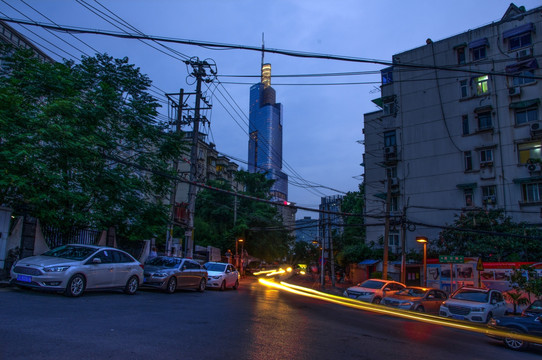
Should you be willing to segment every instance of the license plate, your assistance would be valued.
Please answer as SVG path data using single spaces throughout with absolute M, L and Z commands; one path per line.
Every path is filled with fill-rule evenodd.
M 458 315 L 452 315 L 452 318 L 458 320 L 464 320 L 465 318 L 464 316 Z
M 17 275 L 17 280 L 23 282 L 28 282 L 28 283 L 32 282 L 32 278 L 31 276 L 23 275 Z

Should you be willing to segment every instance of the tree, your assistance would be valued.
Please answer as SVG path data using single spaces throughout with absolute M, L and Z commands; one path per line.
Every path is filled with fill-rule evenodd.
M 494 210 L 476 210 L 463 213 L 456 218 L 450 229 L 443 230 L 440 235 L 440 240 L 436 243 L 432 244 L 438 252 L 445 254 L 480 257 L 485 261 L 536 261 L 542 257 L 541 231 L 524 223 L 514 223 L 511 218 L 505 215 L 502 209 Z
M 219 247 L 223 252 L 234 247 L 236 239 L 241 237 L 245 239 L 244 248 L 249 254 L 269 262 L 284 258 L 288 253 L 293 240 L 283 225 L 282 220 L 275 206 L 268 203 L 242 197 L 237 197 L 237 211 L 235 207 L 234 195 L 214 190 L 207 189 L 199 192 L 197 196 L 195 219 L 195 239 L 198 244 Z M 243 186 L 245 190 L 241 194 L 262 199 L 268 199 L 273 180 L 267 179 L 264 174 L 240 171 L 235 174 L 235 180 Z M 209 181 L 208 184 L 214 187 L 225 190 L 232 191 L 231 184 L 219 181 Z M 234 211 L 236 211 L 237 218 L 234 224 Z
M 167 125 L 156 122 L 158 103 L 147 91 L 151 84 L 150 80 L 125 58 L 116 60 L 106 55 L 83 57 L 80 64 L 67 61 L 63 63 L 41 62 L 28 51 L 18 51 L 2 58 L 3 64 L 0 74 L 0 161 L 1 165 L 0 188 L 0 204 L 11 207 L 18 214 L 28 214 L 62 230 L 88 227 L 101 229 L 117 225 L 119 235 L 147 238 L 163 231 L 168 220 L 168 208 L 162 201 L 171 189 L 172 164 L 182 151 L 182 137 L 178 134 L 167 132 Z

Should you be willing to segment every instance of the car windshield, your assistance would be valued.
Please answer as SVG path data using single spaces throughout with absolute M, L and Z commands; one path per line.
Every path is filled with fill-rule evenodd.
M 427 292 L 427 290 L 414 288 L 406 288 L 401 290 L 396 293 L 398 295 L 408 296 L 417 297 L 423 297 Z
M 209 263 L 211 264 L 205 264 L 205 266 L 206 270 L 211 271 L 224 272 L 227 265 L 223 264 Z
M 41 255 L 61 258 L 73 260 L 81 260 L 85 259 L 96 251 L 97 249 L 95 248 L 80 246 L 64 245 L 48 251 Z
M 528 308 L 532 310 L 534 309 L 538 310 L 542 310 L 542 300 L 537 300 L 533 302 Z
M 377 289 L 381 289 L 385 284 L 385 282 L 376 281 L 370 280 L 368 280 L 358 285 L 359 286 L 364 288 Z
M 452 297 L 454 299 L 471 301 L 483 303 L 487 303 L 488 302 L 489 292 L 485 292 L 472 290 L 462 290 L 458 292 Z
M 146 261 L 146 265 L 156 266 L 169 268 L 173 268 L 179 265 L 181 261 L 181 259 L 179 258 L 165 257 L 156 257 Z

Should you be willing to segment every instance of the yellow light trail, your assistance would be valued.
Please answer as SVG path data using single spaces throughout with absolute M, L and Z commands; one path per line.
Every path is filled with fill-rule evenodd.
M 489 328 L 485 326 L 458 320 L 454 320 L 424 313 L 416 313 L 400 309 L 393 309 L 380 305 L 362 302 L 358 300 L 343 297 L 325 293 L 312 289 L 284 282 L 278 283 L 264 279 L 259 279 L 260 284 L 299 295 L 316 299 L 352 308 L 369 311 L 381 314 L 417 321 L 459 329 L 499 337 L 508 337 L 522 340 L 528 342 L 542 344 L 542 338 L 524 334 L 513 333 L 502 330 Z

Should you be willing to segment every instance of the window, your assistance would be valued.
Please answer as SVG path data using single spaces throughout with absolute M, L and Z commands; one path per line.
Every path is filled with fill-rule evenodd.
M 481 112 L 477 114 L 478 124 L 478 130 L 483 130 L 492 129 L 493 127 L 492 123 L 491 112 L 489 111 L 485 111 L 487 112 Z
M 397 176 L 397 167 L 395 166 L 391 166 L 393 167 L 387 167 L 386 170 L 386 176 L 390 178 L 396 178 Z
M 389 245 L 392 246 L 399 246 L 399 234 L 397 233 L 390 233 L 389 236 Z
M 533 83 L 535 82 L 534 74 L 534 70 L 525 70 L 523 71 L 513 75 L 512 82 L 513 86 L 518 86 Z
M 473 190 L 471 189 L 466 189 L 464 190 L 465 206 L 470 207 L 474 206 L 473 197 Z
M 470 132 L 469 124 L 469 120 L 468 115 L 463 115 L 462 118 L 462 134 L 464 135 L 468 135 Z
M 494 185 L 490 186 L 484 186 L 480 189 L 482 189 L 482 201 L 484 205 L 495 205 L 496 203 L 496 187 L 497 186 Z
M 482 149 L 484 150 L 480 150 L 480 167 L 482 167 L 492 165 L 493 161 L 493 153 L 492 149 Z
M 395 212 L 397 212 L 399 207 L 398 205 L 399 201 L 399 197 L 397 196 L 391 196 L 390 201 L 390 211 Z
M 393 68 L 388 68 L 381 71 L 381 75 L 382 85 L 385 85 L 393 83 Z
M 483 59 L 485 59 L 487 55 L 486 54 L 486 47 L 485 45 L 477 47 L 473 48 L 472 49 L 472 55 L 473 61 L 477 61 Z
M 392 115 L 396 114 L 395 98 L 394 100 L 388 101 L 383 103 L 383 109 L 384 115 Z
M 538 121 L 538 107 L 530 107 L 532 108 L 522 109 L 517 109 L 515 113 L 515 120 L 517 125 L 518 125 L 530 122 Z
M 468 80 L 464 80 L 460 81 L 460 90 L 461 98 L 465 98 L 469 96 L 469 91 Z
M 472 155 L 471 151 L 468 151 L 464 152 L 464 165 L 465 171 L 468 171 L 472 170 Z
M 387 147 L 396 146 L 396 131 L 394 130 L 390 131 L 388 131 L 384 132 L 384 146 Z
M 488 75 L 483 75 L 485 76 L 481 76 L 474 79 L 474 82 L 476 90 L 476 95 L 480 96 L 481 95 L 487 94 L 489 92 L 488 85 Z
M 519 164 L 526 164 L 529 159 L 537 159 L 542 160 L 542 144 L 539 140 L 538 142 L 534 142 L 519 144 L 518 143 Z
M 541 200 L 542 188 L 542 183 L 540 182 L 538 183 L 528 183 L 522 184 L 523 202 L 528 203 L 540 202 Z
M 508 42 L 509 46 L 509 50 L 513 50 L 528 46 L 532 44 L 532 42 L 531 31 L 520 34 L 510 37 Z
M 466 58 L 465 47 L 460 47 L 456 49 L 457 59 L 457 64 L 465 64 L 466 62 Z

